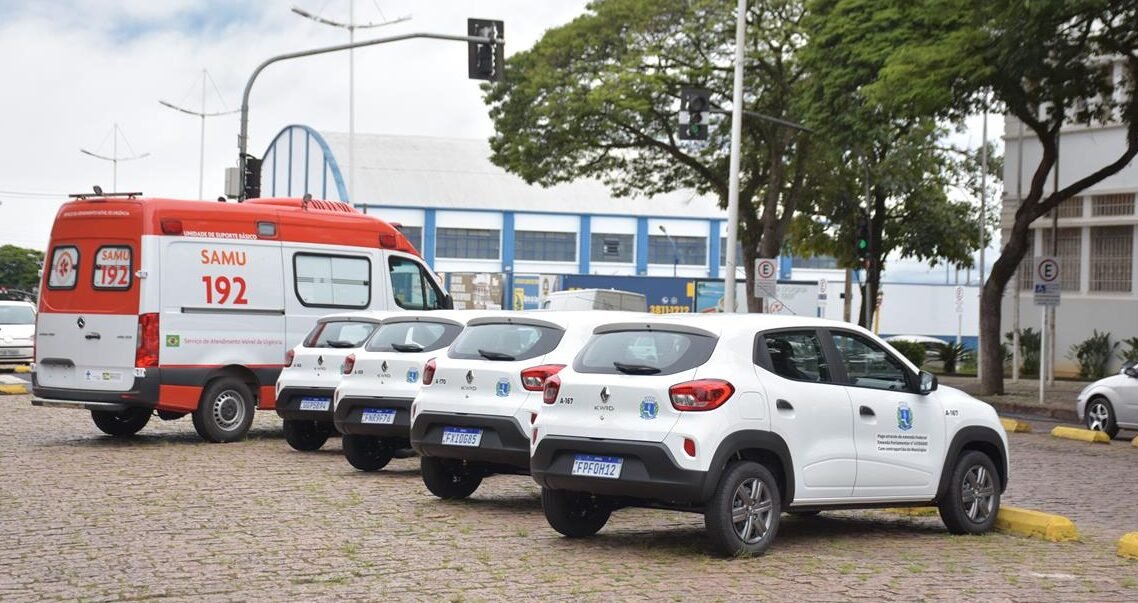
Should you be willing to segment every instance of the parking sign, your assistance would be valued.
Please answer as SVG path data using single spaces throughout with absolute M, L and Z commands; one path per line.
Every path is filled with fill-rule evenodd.
M 1036 256 L 1033 262 L 1033 296 L 1034 304 L 1038 306 L 1056 306 L 1060 305 L 1061 290 L 1060 273 L 1061 275 L 1059 259 L 1053 256 Z

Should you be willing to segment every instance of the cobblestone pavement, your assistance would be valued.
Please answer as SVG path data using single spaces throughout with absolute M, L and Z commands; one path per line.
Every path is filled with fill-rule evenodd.
M 386 471 L 370 474 L 354 471 L 343 459 L 337 439 L 317 453 L 294 452 L 282 439 L 276 414 L 260 412 L 248 441 L 224 445 L 200 443 L 188 419 L 151 423 L 135 438 L 121 442 L 99 434 L 85 412 L 31 407 L 27 395 L 0 398 L 0 601 L 78 600 L 105 601 L 164 599 L 179 601 L 499 600 L 808 601 L 892 600 L 1047 601 L 1138 601 L 1138 563 L 1114 555 L 1119 535 L 1138 530 L 1138 450 L 1121 440 L 1097 446 L 1034 434 L 1011 435 L 1014 474 L 1005 503 L 1071 516 L 1083 535 L 1082 541 L 1060 544 L 1000 534 L 971 537 L 950 537 L 937 518 L 906 518 L 880 511 L 824 513 L 814 518 L 785 517 L 773 549 L 761 558 L 724 560 L 709 554 L 701 516 L 654 510 L 622 509 L 594 539 L 571 540 L 560 537 L 544 521 L 536 485 L 527 477 L 499 476 L 487 479 L 471 500 L 447 503 L 431 497 L 420 482 L 417 459 L 395 460 Z

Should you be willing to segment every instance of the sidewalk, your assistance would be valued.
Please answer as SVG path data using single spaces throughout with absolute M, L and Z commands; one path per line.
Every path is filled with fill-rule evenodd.
M 974 377 L 948 376 L 938 376 L 938 383 L 960 389 L 991 404 L 1001 414 L 1009 413 L 1041 416 L 1080 425 L 1081 420 L 1075 413 L 1076 396 L 1090 381 L 1071 381 L 1057 380 L 1053 386 L 1045 386 L 1043 403 L 1039 401 L 1039 379 L 1020 379 L 1018 383 L 1006 378 L 1004 382 L 1004 395 L 984 396 L 977 395 L 979 388 L 979 380 Z

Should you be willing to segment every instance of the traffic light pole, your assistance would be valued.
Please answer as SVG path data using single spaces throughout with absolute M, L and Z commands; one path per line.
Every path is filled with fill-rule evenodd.
M 265 68 L 274 63 L 286 60 L 335 52 L 356 48 L 420 38 L 455 41 L 482 44 L 501 44 L 505 41 L 501 38 L 478 36 L 467 36 L 426 33 L 413 33 L 313 49 L 280 55 L 269 58 L 256 67 L 247 82 L 242 96 L 239 140 L 238 173 L 242 179 L 241 191 L 238 197 L 238 202 L 244 201 L 244 177 L 246 165 L 249 101 L 251 89 L 257 77 Z

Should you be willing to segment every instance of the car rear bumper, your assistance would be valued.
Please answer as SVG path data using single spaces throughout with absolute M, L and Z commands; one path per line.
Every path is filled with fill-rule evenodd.
M 410 408 L 414 398 L 373 397 L 361 396 L 343 396 L 336 406 L 333 419 L 336 428 L 341 434 L 374 436 L 384 438 L 399 438 L 405 440 L 409 437 L 411 426 Z M 394 423 L 387 424 L 363 423 L 363 414 L 366 409 L 395 409 Z
M 147 368 L 144 377 L 135 377 L 130 390 L 113 392 L 43 386 L 38 382 L 36 372 L 31 372 L 33 396 L 31 402 L 33 406 L 68 408 L 117 412 L 131 408 L 148 408 L 153 409 L 158 406 L 161 369 Z
M 309 387 L 284 387 L 276 397 L 275 408 L 278 415 L 285 420 L 307 420 L 325 422 L 332 422 L 333 418 L 332 400 L 334 395 L 334 388 Z M 327 398 L 327 410 L 301 410 L 302 399 L 310 397 Z
M 619 441 L 559 436 L 546 436 L 538 444 L 531 459 L 531 474 L 537 483 L 548 488 L 587 492 L 599 495 L 644 499 L 688 506 L 705 503 L 704 489 L 708 476 L 707 472 L 682 469 L 676 462 L 671 452 L 663 443 Z M 623 461 L 618 479 L 571 475 L 576 454 L 619 457 Z
M 482 415 L 478 414 L 463 415 L 432 412 L 422 412 L 416 417 L 411 430 L 411 443 L 416 452 L 424 456 L 463 459 L 469 461 L 508 465 L 522 472 L 529 472 L 529 437 L 513 416 Z M 482 429 L 482 434 L 479 447 L 442 444 L 443 427 L 465 427 Z

